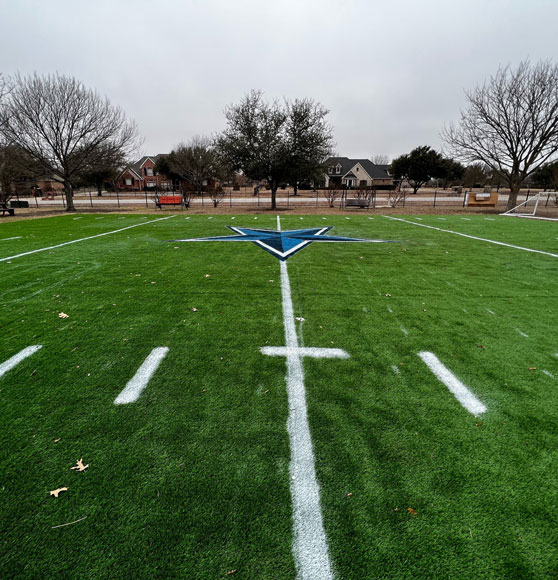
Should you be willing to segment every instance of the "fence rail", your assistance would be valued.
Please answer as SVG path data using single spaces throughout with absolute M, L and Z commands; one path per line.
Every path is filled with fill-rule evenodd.
M 391 191 L 371 191 L 364 193 L 357 190 L 342 190 L 333 202 L 333 208 L 350 212 L 371 212 L 380 210 L 405 208 L 405 211 L 425 211 L 430 208 L 449 211 L 467 208 L 466 199 L 467 193 L 476 193 L 480 190 L 468 190 L 458 194 L 450 190 L 431 189 L 414 194 L 408 191 L 397 192 Z M 105 192 L 99 197 L 96 191 L 75 191 L 74 196 L 74 204 L 77 209 L 113 210 L 119 208 L 124 210 L 145 208 L 151 210 L 156 210 L 157 192 Z M 209 192 L 191 196 L 189 209 L 210 211 L 215 208 L 237 211 L 246 211 L 263 210 L 270 207 L 271 195 L 269 191 L 261 190 L 254 194 L 252 188 L 244 188 L 240 191 L 226 190 L 221 199 L 213 199 Z M 305 190 L 296 195 L 290 190 L 278 190 L 276 198 L 278 208 L 301 209 L 319 208 L 324 210 L 332 206 L 324 190 Z M 62 208 L 66 206 L 65 196 L 58 191 L 52 199 L 33 197 L 25 197 L 17 195 L 11 198 L 14 206 L 19 206 L 22 201 L 28 203 L 30 208 Z M 538 210 L 546 214 L 558 217 L 558 195 L 554 192 L 543 192 Z M 508 200 L 508 193 L 500 191 L 496 211 L 505 212 Z M 347 199 L 363 196 L 369 201 L 368 207 L 362 207 L 351 203 L 347 204 Z M 517 204 L 528 200 L 540 190 L 528 190 L 520 193 Z M 493 211 L 495 208 L 485 208 Z

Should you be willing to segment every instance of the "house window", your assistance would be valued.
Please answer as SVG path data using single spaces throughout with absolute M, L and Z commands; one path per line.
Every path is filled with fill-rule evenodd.
M 148 167 L 146 170 L 146 175 L 149 176 L 153 176 L 153 169 L 152 167 Z
M 339 174 L 341 169 L 341 167 L 342 166 L 338 165 L 336 167 L 336 174 Z
M 356 172 L 360 171 L 359 170 L 359 167 L 356 167 Z
M 328 168 L 328 172 L 329 174 L 333 174 L 334 169 L 333 166 L 329 166 Z
M 125 178 L 125 185 L 130 186 L 132 185 L 132 179 L 130 178 Z

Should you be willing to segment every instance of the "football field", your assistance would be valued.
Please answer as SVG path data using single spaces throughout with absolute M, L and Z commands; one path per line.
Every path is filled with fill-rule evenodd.
M 150 579 L 154 578 L 312 580 L 535 578 L 558 578 L 558 227 L 555 223 L 484 215 L 410 216 L 184 215 L 74 215 L 0 223 L 0 490 L 0 578 Z M 233 241 L 176 241 L 235 235 Z M 314 240 L 322 236 L 351 238 L 351 242 Z

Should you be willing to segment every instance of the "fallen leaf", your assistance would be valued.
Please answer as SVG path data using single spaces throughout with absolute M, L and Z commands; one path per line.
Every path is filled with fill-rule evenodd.
M 346 497 L 349 497 L 353 495 L 353 494 L 352 492 L 348 492 L 347 494 L 346 492 Z
M 84 466 L 83 461 L 84 460 L 80 459 L 76 461 L 76 466 L 71 467 L 70 469 L 75 470 L 81 472 L 85 470 L 89 467 L 89 464 L 85 465 Z
M 536 367 L 529 367 L 529 369 L 530 371 L 535 370 L 536 370 Z
M 58 443 L 61 439 L 62 438 L 56 438 L 55 440 L 54 438 L 54 443 Z
M 50 491 L 50 495 L 54 497 L 58 498 L 59 494 L 68 490 L 68 488 L 66 487 L 63 487 Z
M 298 321 L 302 322 L 306 320 L 302 317 L 296 317 L 295 319 Z
M 417 511 L 411 507 L 408 507 L 408 511 L 413 515 L 417 515 Z
M 210 276 L 211 275 L 207 274 L 206 273 L 205 278 L 209 278 Z
M 396 507 L 392 510 L 395 512 L 399 511 L 398 510 L 398 507 Z
M 387 297 L 391 297 L 391 294 L 387 293 L 384 295 Z
M 199 310 L 196 308 L 192 308 L 193 313 L 194 312 L 197 312 Z
M 229 571 L 225 574 L 228 575 L 232 575 L 236 574 L 237 571 L 238 570 L 234 569 Z
M 273 283 L 275 281 L 273 280 L 269 280 L 270 283 Z
M 479 347 L 477 348 L 484 349 L 484 346 L 480 344 L 476 346 Z
M 479 427 L 483 426 L 484 423 L 482 421 L 475 423 L 476 428 L 477 427 Z
M 69 315 L 65 314 L 67 313 L 61 312 L 58 315 L 58 317 L 64 319 L 69 318 Z

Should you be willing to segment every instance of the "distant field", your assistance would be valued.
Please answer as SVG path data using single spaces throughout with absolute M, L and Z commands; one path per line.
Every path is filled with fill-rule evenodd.
M 276 215 L 192 215 L 180 211 L 176 216 L 76 215 L 0 223 L 0 390 L 1 446 L 0 577 L 22 579 L 229 578 L 284 580 L 298 578 L 322 579 L 328 575 L 300 568 L 305 539 L 293 532 L 293 510 L 294 492 L 289 421 L 303 411 L 286 393 L 291 382 L 303 382 L 321 508 L 301 512 L 303 520 L 321 514 L 332 575 L 339 580 L 442 578 L 557 578 L 558 572 L 558 229 L 555 223 L 480 215 L 453 216 L 280 216 L 281 230 L 333 227 L 327 235 L 393 240 L 398 243 L 312 243 L 284 263 L 252 243 L 174 242 L 169 240 L 234 234 L 224 226 L 277 229 Z M 136 401 L 114 404 L 127 384 L 137 385 L 146 379 Z M 259 349 L 288 347 L 294 341 L 293 351 L 272 357 Z M 290 282 L 293 312 L 286 307 L 285 275 Z M 294 356 L 304 370 L 303 380 L 289 365 Z M 83 472 L 69 470 L 80 459 L 90 466 Z M 288 338 L 288 318 L 292 315 L 296 336 Z M 326 358 L 341 349 L 349 358 Z M 56 499 L 49 491 L 67 487 Z

